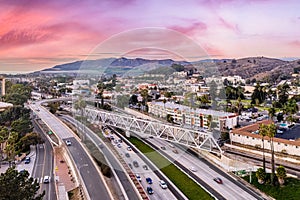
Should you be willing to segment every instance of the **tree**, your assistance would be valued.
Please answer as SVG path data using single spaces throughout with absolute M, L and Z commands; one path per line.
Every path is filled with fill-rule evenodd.
M 262 148 L 263 156 L 263 168 L 266 173 L 265 155 L 264 142 L 264 138 L 267 134 L 267 126 L 264 124 L 260 124 L 259 129 L 259 133 L 262 137 L 262 141 L 263 149 Z
M 275 166 L 274 149 L 274 142 L 273 140 L 275 136 L 276 132 L 277 129 L 275 124 L 270 124 L 268 125 L 267 126 L 267 135 L 270 139 L 271 149 L 271 165 L 272 169 L 271 178 L 271 184 L 273 185 L 275 184 L 274 180 L 275 174 Z
M 13 162 L 16 153 L 15 152 L 16 143 L 18 139 L 18 133 L 16 132 L 11 132 L 7 140 L 6 146 L 4 150 L 7 155 L 10 165 L 12 160 Z
M 258 183 L 263 184 L 265 181 L 266 177 L 266 173 L 264 169 L 263 168 L 259 168 L 258 170 L 257 168 L 256 174 L 257 180 L 258 178 Z
M 277 87 L 278 95 L 278 102 L 280 103 L 281 109 L 284 105 L 288 100 L 288 92 L 290 88 L 288 84 L 283 84 L 285 85 L 281 85 Z
M 35 180 L 31 177 L 29 177 L 29 173 L 27 171 L 23 171 L 19 172 L 14 168 L 8 168 L 6 172 L 5 173 L 1 173 L 0 178 L 0 199 L 11 200 L 42 200 L 45 194 L 44 190 L 42 194 L 37 194 L 38 191 L 40 187 L 39 184 L 35 178 Z
M 98 94 L 97 94 L 96 98 L 100 98 L 101 100 L 101 109 L 103 107 L 104 103 L 104 99 L 103 95 L 104 91 L 106 88 L 105 84 L 101 81 L 100 80 L 97 86 L 98 90 Z
M 12 84 L 10 88 L 7 88 L 7 92 L 5 96 L 5 101 L 11 103 L 15 105 L 19 105 L 23 106 L 24 103 L 31 97 L 31 93 L 32 89 L 29 85 L 17 84 Z
M 282 185 L 284 184 L 284 179 L 286 176 L 286 171 L 284 167 L 283 166 L 279 166 L 276 170 L 279 184 Z
M 29 119 L 22 117 L 12 122 L 11 129 L 11 130 L 19 133 L 21 137 L 25 135 L 27 133 L 31 132 L 33 129 L 32 123 L 31 123 L 30 119 Z
M 266 95 L 265 88 L 258 83 L 257 83 L 251 97 L 251 104 L 258 104 L 256 103 L 260 104 L 263 103 L 266 97 Z
M 23 152 L 31 150 L 30 149 L 30 145 L 33 145 L 40 144 L 44 143 L 44 141 L 39 134 L 32 132 L 31 133 L 27 133 L 26 135 L 21 138 L 17 144 L 17 149 L 18 147 L 19 152 Z
M 273 121 L 273 119 L 275 115 L 276 111 L 274 107 L 273 106 L 269 108 L 268 111 L 269 118 Z
M 82 98 L 80 97 L 74 104 L 74 109 L 76 110 L 80 110 L 81 114 L 81 117 L 83 115 L 83 111 L 86 107 L 87 106 L 86 101 Z M 103 105 L 102 106 L 103 108 Z

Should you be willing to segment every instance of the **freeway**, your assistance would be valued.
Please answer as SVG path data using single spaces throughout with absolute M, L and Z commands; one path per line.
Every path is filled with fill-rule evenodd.
M 36 102 L 36 104 L 30 104 L 29 106 L 37 115 L 59 138 L 64 140 L 69 139 L 73 144 L 69 147 L 69 151 L 79 172 L 79 174 L 82 178 L 84 186 L 85 186 L 88 193 L 89 198 L 93 200 L 95 199 L 99 199 L 99 195 L 104 199 L 111 199 L 111 195 L 109 190 L 106 185 L 102 177 L 100 176 L 98 171 L 91 159 L 81 145 L 75 138 L 72 131 L 66 126 L 57 118 L 52 114 L 45 108 L 41 106 L 39 102 Z
M 33 125 L 36 132 L 40 133 L 41 137 L 44 139 L 45 143 L 43 144 L 36 145 L 36 157 L 35 164 L 33 170 L 33 174 L 32 176 L 37 179 L 40 183 L 40 188 L 39 193 L 45 191 L 45 198 L 47 199 L 51 199 L 56 200 L 56 192 L 54 183 L 53 164 L 54 162 L 53 149 L 50 143 L 46 137 L 45 136 L 43 132 L 37 124 L 35 120 L 33 124 Z M 50 176 L 51 180 L 49 184 L 44 184 L 43 181 L 43 177 L 46 176 Z
M 214 166 L 208 162 L 205 162 L 204 159 L 200 159 L 191 154 L 187 152 L 187 149 L 178 148 L 165 141 L 153 138 L 151 139 L 146 139 L 147 142 L 152 144 L 159 148 L 164 146 L 165 148 L 162 153 L 170 158 L 174 161 L 175 160 L 187 169 L 189 174 L 194 175 L 206 183 L 210 187 L 212 188 L 220 194 L 226 199 L 238 200 L 239 199 L 248 199 L 246 200 L 255 199 L 263 199 L 261 196 L 255 193 L 244 186 L 238 183 L 238 181 L 232 178 L 227 174 Z M 219 184 L 212 179 L 217 177 L 221 178 L 224 184 Z M 177 153 L 174 153 L 173 149 L 176 149 Z
M 97 144 L 99 148 L 100 146 L 102 152 L 106 158 L 110 163 L 113 169 L 117 175 L 122 184 L 125 191 L 128 197 L 130 197 L 130 200 L 138 200 L 139 198 L 135 190 L 131 184 L 128 182 L 130 181 L 124 171 L 120 164 L 116 158 L 108 149 L 104 144 L 103 146 L 103 141 L 92 132 L 89 128 L 85 127 L 84 128 L 85 134 L 87 134 L 92 141 Z M 63 116 L 62 118 L 64 119 L 75 126 L 80 129 L 84 126 L 82 124 L 73 118 L 69 116 Z
M 127 149 L 128 145 L 127 146 L 125 142 L 119 143 L 114 142 L 116 141 L 120 141 L 120 138 L 116 135 L 114 135 L 114 139 L 113 143 L 115 148 L 118 152 L 128 164 L 129 165 L 131 166 L 131 170 L 136 174 L 140 175 L 141 179 L 141 183 L 145 190 L 146 192 L 149 185 L 153 190 L 154 192 L 155 193 L 150 196 L 150 199 L 156 200 L 169 199 L 177 199 L 169 189 L 162 189 L 159 184 L 160 179 L 145 162 L 141 159 L 139 155 L 130 149 L 130 150 Z M 153 180 L 153 184 L 148 184 L 145 179 L 149 177 Z M 137 168 L 133 163 L 134 161 L 138 163 L 139 166 Z

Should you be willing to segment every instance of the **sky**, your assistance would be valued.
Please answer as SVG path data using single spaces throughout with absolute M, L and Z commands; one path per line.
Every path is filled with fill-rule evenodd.
M 281 58 L 300 57 L 300 2 L 296 0 L 165 0 L 115 0 L 53 0 L 49 1 L 39 0 L 0 0 L 0 72 L 28 72 L 51 67 L 60 64 L 78 60 L 125 56 L 130 57 L 171 58 L 189 60 L 200 60 L 206 58 L 237 58 L 259 56 Z

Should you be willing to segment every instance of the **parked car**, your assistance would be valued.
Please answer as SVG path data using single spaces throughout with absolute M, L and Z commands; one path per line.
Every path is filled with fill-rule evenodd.
M 127 157 L 130 157 L 130 154 L 129 153 L 125 153 L 126 158 Z
M 132 149 L 129 145 L 127 148 L 128 151 L 131 151 Z
M 152 184 L 153 183 L 151 178 L 149 176 L 148 178 L 147 176 L 146 181 L 148 184 Z
M 164 146 L 161 147 L 162 150 L 166 150 L 166 147 Z
M 66 144 L 67 146 L 71 146 L 71 141 L 70 140 L 66 140 Z
M 219 184 L 222 184 L 223 183 L 221 179 L 217 177 L 213 179 L 213 180 Z
M 148 194 L 153 194 L 154 193 L 153 189 L 149 186 L 148 185 L 147 190 Z
M 139 165 L 137 161 L 133 161 L 133 165 L 136 167 L 139 167 Z
M 29 164 L 31 160 L 31 158 L 30 157 L 26 157 L 25 160 L 24 164 L 25 162 L 25 164 Z
M 172 152 L 176 154 L 178 154 L 178 151 L 175 149 L 173 149 Z
M 121 148 L 121 144 L 119 142 L 117 145 L 118 148 Z
M 50 181 L 50 176 L 44 176 L 44 178 L 43 182 L 45 183 L 49 183 Z
M 167 189 L 167 183 L 166 185 L 165 181 L 161 180 L 159 181 L 159 185 L 160 185 L 162 189 Z
M 136 178 L 140 183 L 142 179 L 141 178 L 139 174 L 136 174 Z

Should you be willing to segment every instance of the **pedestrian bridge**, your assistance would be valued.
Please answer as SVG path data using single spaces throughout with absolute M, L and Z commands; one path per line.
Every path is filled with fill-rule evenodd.
M 131 133 L 141 137 L 147 137 L 151 136 L 172 142 L 202 150 L 210 151 L 211 152 L 222 153 L 221 149 L 217 143 L 215 138 L 213 137 L 213 133 L 208 131 L 200 131 L 169 124 L 157 121 L 153 121 L 145 119 L 138 118 L 134 116 L 130 115 L 122 114 L 114 112 L 109 112 L 101 110 L 97 110 L 93 108 L 86 108 L 82 110 L 76 110 L 77 114 L 82 114 L 88 118 L 92 123 L 113 126 L 122 129 L 126 131 L 126 136 L 129 137 Z

